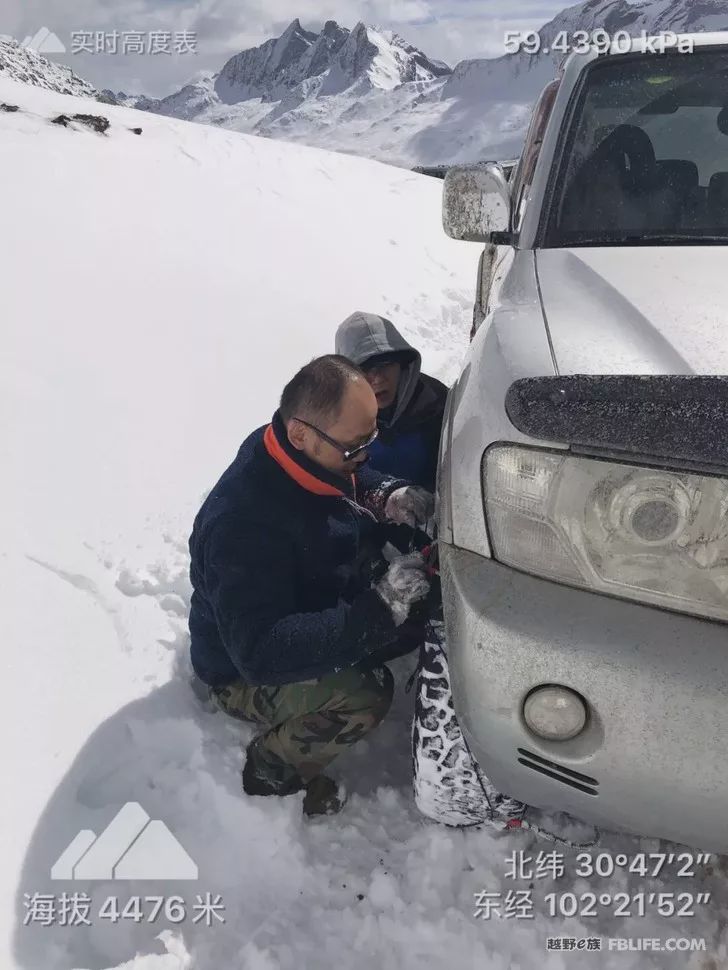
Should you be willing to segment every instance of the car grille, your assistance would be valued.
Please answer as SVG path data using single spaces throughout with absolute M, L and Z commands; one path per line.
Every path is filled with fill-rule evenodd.
M 599 783 L 597 779 L 565 767 L 534 753 L 522 748 L 518 748 L 518 763 L 524 766 L 589 795 L 597 796 Z

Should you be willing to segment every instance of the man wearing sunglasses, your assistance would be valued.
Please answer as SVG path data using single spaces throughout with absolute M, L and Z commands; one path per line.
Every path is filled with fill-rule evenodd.
M 344 802 L 337 784 L 323 772 L 336 755 L 379 724 L 391 703 L 393 676 L 380 660 L 413 649 L 406 632 L 411 609 L 427 597 L 430 583 L 422 554 L 410 552 L 416 523 L 432 515 L 432 497 L 393 476 L 382 475 L 364 466 L 377 433 L 377 399 L 363 373 L 347 359 L 331 355 L 311 361 L 287 385 L 271 424 L 251 434 L 203 504 L 195 520 L 190 545 L 193 592 L 190 619 L 192 665 L 216 704 L 229 715 L 258 726 L 259 734 L 249 743 L 243 774 L 243 790 L 250 795 L 285 795 L 304 790 L 303 811 L 311 815 L 338 810 Z

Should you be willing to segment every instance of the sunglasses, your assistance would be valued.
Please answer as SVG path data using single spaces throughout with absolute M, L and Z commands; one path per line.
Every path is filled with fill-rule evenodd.
M 371 362 L 366 362 L 360 366 L 367 376 L 382 376 L 392 364 L 398 363 L 398 359 L 396 356 L 388 357 L 381 356 L 374 358 Z
M 324 432 L 312 424 L 302 419 L 293 417 L 293 418 L 312 430 L 340 453 L 345 461 L 349 461 L 364 452 L 371 446 L 378 436 L 379 430 L 377 427 L 368 440 L 361 445 L 354 448 L 348 448 L 329 436 Z

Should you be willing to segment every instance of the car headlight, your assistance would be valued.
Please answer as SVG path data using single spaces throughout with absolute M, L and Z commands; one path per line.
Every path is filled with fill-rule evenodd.
M 487 451 L 483 466 L 486 513 L 495 558 L 507 565 L 557 581 L 715 619 L 728 620 L 728 480 L 721 477 L 665 470 L 514 445 L 495 445 Z

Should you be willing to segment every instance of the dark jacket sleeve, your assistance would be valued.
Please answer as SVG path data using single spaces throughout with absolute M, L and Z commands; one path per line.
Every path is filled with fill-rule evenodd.
M 262 524 L 235 520 L 224 517 L 216 522 L 207 538 L 204 557 L 206 590 L 225 649 L 245 682 L 252 685 L 289 683 L 319 677 L 354 663 L 396 638 L 396 628 L 390 611 L 373 589 L 364 590 L 350 604 L 342 600 L 334 607 L 317 612 L 298 612 L 296 606 L 296 579 L 293 551 L 286 536 Z
M 410 485 L 409 481 L 380 473 L 368 465 L 364 465 L 356 475 L 356 501 L 375 515 L 381 521 L 385 520 L 384 509 L 387 500 L 392 492 L 398 488 Z

